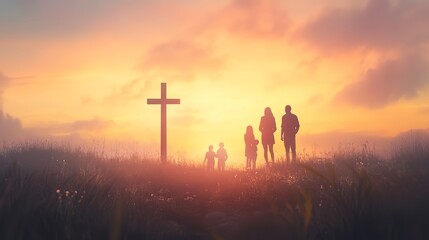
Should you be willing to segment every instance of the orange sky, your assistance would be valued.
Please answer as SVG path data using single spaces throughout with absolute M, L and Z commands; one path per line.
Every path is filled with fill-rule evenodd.
M 100 139 L 138 142 L 156 152 L 159 141 L 159 106 L 146 106 L 146 99 L 160 97 L 160 82 L 167 82 L 168 97 L 181 99 L 182 104 L 168 107 L 169 152 L 176 156 L 183 155 L 202 159 L 209 144 L 216 145 L 222 140 L 231 156 L 231 164 L 239 166 L 244 162 L 244 148 L 243 135 L 247 125 L 253 125 L 256 131 L 265 106 L 271 107 L 279 127 L 286 103 L 292 105 L 292 112 L 298 115 L 302 127 L 298 137 L 298 151 L 328 144 L 335 145 L 345 140 L 337 135 L 350 136 L 350 141 L 391 137 L 411 129 L 428 129 L 429 125 L 429 27 L 429 3 L 423 0 L 317 1 L 244 0 L 204 1 L 186 0 L 173 2 L 164 0 L 128 1 L 115 0 L 77 1 L 27 1 L 5 0 L 0 3 L 0 74 L 1 140 L 36 138 L 56 136 L 84 139 Z M 283 150 L 279 130 L 276 136 L 276 156 L 282 156 Z M 260 147 L 259 162 L 263 161 Z

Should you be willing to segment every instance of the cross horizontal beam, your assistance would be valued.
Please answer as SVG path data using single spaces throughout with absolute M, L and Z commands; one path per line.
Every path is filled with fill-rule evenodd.
M 180 99 L 147 99 L 147 104 L 180 104 Z

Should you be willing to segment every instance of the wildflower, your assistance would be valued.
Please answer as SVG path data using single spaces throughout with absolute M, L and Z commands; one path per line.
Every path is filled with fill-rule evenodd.
M 65 193 L 67 198 L 68 196 L 69 198 L 70 193 L 71 192 L 67 191 Z

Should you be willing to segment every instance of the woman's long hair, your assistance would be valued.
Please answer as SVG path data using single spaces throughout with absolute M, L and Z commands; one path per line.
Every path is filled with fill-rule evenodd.
M 270 107 L 266 107 L 264 111 L 264 116 L 270 118 L 274 118 L 273 114 Z

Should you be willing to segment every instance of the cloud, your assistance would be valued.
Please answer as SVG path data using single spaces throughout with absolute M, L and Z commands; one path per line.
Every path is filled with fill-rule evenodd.
M 411 147 L 416 144 L 428 144 L 429 142 L 429 129 L 411 129 L 411 130 L 399 133 L 393 139 L 393 143 L 403 147 Z
M 96 132 L 104 130 L 113 125 L 114 125 L 114 122 L 110 120 L 104 120 L 98 117 L 94 117 L 93 119 L 85 120 L 79 120 L 69 123 L 67 128 L 72 132 Z
M 5 89 L 9 82 L 9 78 L 4 75 L 1 72 L 0 74 L 0 91 L 3 91 Z
M 417 112 L 419 114 L 425 115 L 429 115 L 429 107 L 422 107 L 424 108 L 420 108 Z
M 428 85 L 429 81 L 429 74 L 428 63 L 419 57 L 414 55 L 410 55 L 394 60 L 389 60 L 381 63 L 377 66 L 368 70 L 361 79 L 345 86 L 336 96 L 335 101 L 350 103 L 350 104 L 367 108 L 379 108 L 402 98 L 413 98 L 418 96 L 419 90 Z
M 355 146 L 360 147 L 366 143 L 373 145 L 374 143 L 378 147 L 382 146 L 385 147 L 388 141 L 388 138 L 379 136 L 376 134 L 364 132 L 358 132 L 336 131 L 332 131 L 315 134 L 310 134 L 298 136 L 298 141 L 302 143 L 302 145 L 309 147 L 314 147 L 319 149 L 317 150 L 322 150 L 326 151 L 335 150 L 341 147 L 351 147 Z
M 0 141 L 14 141 L 21 140 L 27 138 L 32 138 L 37 136 L 33 130 L 23 128 L 22 125 L 21 120 L 6 113 L 3 108 L 3 94 L 7 87 L 9 87 L 12 79 L 26 78 L 27 77 L 12 78 L 8 77 L 0 72 Z
M 155 46 L 149 50 L 145 59 L 141 65 L 142 70 L 151 71 L 159 73 L 166 72 L 168 73 L 191 74 L 202 71 L 218 71 L 223 65 L 223 61 L 218 57 L 214 56 L 213 52 L 208 48 L 202 47 L 193 42 L 180 40 L 173 40 L 168 42 L 162 43 Z
M 148 89 L 152 86 L 152 81 L 148 80 L 145 80 L 141 78 L 135 78 L 123 85 L 119 90 L 115 89 L 110 95 L 105 98 L 105 103 L 110 104 L 115 103 L 119 101 L 124 101 L 137 100 L 146 97 L 146 93 Z
M 196 24 L 195 29 L 191 29 L 186 33 L 193 38 L 173 38 L 170 40 L 153 46 L 146 54 L 143 61 L 138 67 L 144 71 L 175 80 L 187 81 L 192 80 L 197 73 L 213 74 L 224 68 L 225 64 L 225 60 L 222 56 L 218 56 L 213 52 L 216 50 L 210 47 L 211 44 L 203 44 L 198 40 L 202 40 L 206 43 L 211 43 L 212 33 L 218 34 L 220 32 L 225 31 L 231 34 L 246 37 L 282 37 L 289 29 L 291 22 L 285 8 L 279 0 L 232 0 L 226 6 L 215 12 L 208 15 L 204 21 L 203 19 L 201 24 Z
M 420 90 L 428 85 L 429 78 L 428 74 L 429 64 L 424 58 L 425 47 L 429 44 L 429 29 L 426 24 L 429 20 L 429 2 L 420 0 L 410 1 L 400 0 L 396 1 L 384 0 L 369 0 L 362 6 L 357 6 L 350 8 L 327 9 L 299 30 L 298 35 L 308 43 L 324 53 L 355 51 L 362 48 L 376 51 L 380 59 L 389 59 L 380 61 L 377 65 L 367 70 L 361 79 L 345 86 L 335 97 L 334 102 L 345 102 L 357 106 L 368 108 L 380 108 L 404 98 L 414 98 L 418 96 Z M 392 58 L 392 54 L 400 57 Z
M 1 73 L 0 74 L 0 111 L 3 110 L 3 94 L 7 86 L 9 85 L 10 79 Z
M 107 129 L 115 124 L 113 120 L 106 120 L 96 116 L 91 119 L 86 119 L 76 120 L 69 122 L 62 122 L 58 123 L 49 122 L 44 124 L 40 124 L 35 130 L 42 135 L 47 136 L 62 136 L 73 135 L 80 136 L 80 134 L 84 134 L 99 133 Z
M 390 144 L 392 149 L 391 153 L 394 157 L 397 153 L 400 156 L 404 154 L 409 157 L 413 155 L 409 155 L 411 154 L 421 155 L 423 151 L 426 152 L 429 148 L 429 128 L 427 129 L 414 129 L 404 132 L 400 133 L 391 139 Z
M 135 1 L 102 0 L 80 1 L 56 0 L 57 1 L 45 0 L 2 0 L 0 3 L 0 32 L 7 36 L 26 36 L 39 37 L 68 36 L 82 33 L 97 26 L 107 21 L 125 9 L 140 9 L 143 11 L 149 8 L 151 0 Z
M 340 151 L 361 151 L 365 147 L 382 156 L 391 156 L 401 150 L 418 150 L 417 147 L 428 147 L 427 143 L 429 142 L 429 129 L 413 129 L 407 131 L 401 132 L 394 136 L 389 137 L 387 136 L 381 136 L 375 133 L 361 132 L 333 131 L 316 134 L 298 135 L 298 147 L 302 146 L 306 147 L 306 151 L 311 155 L 313 150 L 315 155 L 329 152 L 334 153 Z
M 229 33 L 246 37 L 281 37 L 289 30 L 291 23 L 286 10 L 279 0 L 232 0 L 229 4 L 218 12 L 214 14 L 208 20 L 202 27 L 205 31 L 218 30 L 225 30 Z
M 95 117 L 91 119 L 79 120 L 66 123 L 52 123 L 40 124 L 39 126 L 30 128 L 24 128 L 20 119 L 12 116 L 0 110 L 0 141 L 10 142 L 19 141 L 30 141 L 36 139 L 52 139 L 54 140 L 59 137 L 70 136 L 81 139 L 81 134 L 99 133 L 114 125 L 113 120 L 105 120 L 98 117 Z
M 93 119 L 79 120 L 66 123 L 52 123 L 40 124 L 36 127 L 26 128 L 23 127 L 20 119 L 12 116 L 0 110 L 0 148 L 11 146 L 16 146 L 22 143 L 36 143 L 41 140 L 53 143 L 66 143 L 67 146 L 86 147 L 91 146 L 91 151 L 96 151 L 100 147 L 99 151 L 104 151 L 105 150 L 104 146 L 111 146 L 106 153 L 111 154 L 125 153 L 129 148 L 126 147 L 132 146 L 131 141 L 124 142 L 103 137 L 103 131 L 114 125 L 114 122 L 110 120 L 105 120 L 95 116 Z M 152 149 L 146 146 L 142 146 L 143 150 Z M 119 144 L 122 149 L 116 149 Z
M 375 49 L 394 49 L 417 48 L 423 44 L 427 44 L 429 39 L 429 28 L 426 26 L 429 21 L 429 2 L 417 0 L 415 1 L 401 0 L 397 1 L 381 0 L 368 0 L 366 4 L 362 7 L 343 9 L 345 8 L 330 9 L 326 10 L 298 31 L 298 36 L 302 38 L 307 42 L 325 52 L 340 51 L 354 49 L 358 47 L 365 47 Z
M 29 82 L 26 82 L 25 79 L 31 78 L 34 76 L 29 76 L 11 77 L 7 76 L 0 72 L 0 110 L 4 110 L 3 107 L 3 95 L 6 89 L 12 85 L 19 85 L 26 84 Z M 24 81 L 22 80 L 23 79 L 24 79 Z
M 0 140 L 3 141 L 13 140 L 17 140 L 21 138 L 25 135 L 24 129 L 22 127 L 21 121 L 17 118 L 13 117 L 8 114 L 4 113 L 0 108 Z

